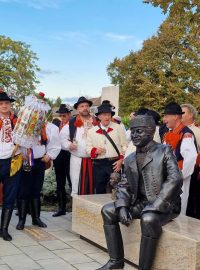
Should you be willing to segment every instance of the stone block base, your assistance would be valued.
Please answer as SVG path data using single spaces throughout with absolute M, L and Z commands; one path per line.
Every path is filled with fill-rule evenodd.
M 180 216 L 163 227 L 163 232 L 161 237 L 159 243 L 153 268 L 155 270 L 200 270 L 200 221 L 195 219 L 184 216 Z M 106 248 L 106 245 L 103 228 L 103 223 L 101 215 L 101 209 L 103 205 L 111 201 L 111 194 L 103 194 L 101 195 L 91 195 L 77 196 L 73 197 L 72 230 L 77 233 L 95 243 L 105 248 Z M 128 228 L 122 225 L 121 226 L 122 234 L 124 242 L 125 258 L 129 261 L 137 265 L 138 265 L 140 241 L 141 236 L 140 225 L 140 221 L 135 219 Z

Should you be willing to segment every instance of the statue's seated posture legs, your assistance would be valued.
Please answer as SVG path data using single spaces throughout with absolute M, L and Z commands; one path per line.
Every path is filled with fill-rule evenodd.
M 110 258 L 108 262 L 97 270 L 119 269 L 123 269 L 124 265 L 124 249 L 123 244 L 122 237 L 119 225 L 120 218 L 118 212 L 115 207 L 113 202 L 105 205 L 102 209 L 102 213 L 104 224 L 104 228 L 108 251 Z M 150 270 L 152 266 L 153 261 L 157 245 L 157 243 L 162 231 L 162 226 L 169 221 L 169 216 L 156 213 L 157 212 L 148 212 L 141 215 L 141 230 L 142 234 L 140 247 L 139 266 L 139 270 Z M 135 218 L 134 213 L 132 211 L 133 218 Z
M 101 267 L 99 270 L 119 269 L 124 267 L 124 254 L 123 243 L 119 225 L 119 222 L 127 226 L 129 225 L 131 219 L 141 219 L 141 239 L 139 261 L 139 270 L 151 270 L 155 254 L 158 241 L 162 231 L 162 226 L 180 214 L 180 198 L 182 182 L 182 176 L 178 167 L 177 161 L 170 147 L 154 142 L 153 137 L 156 127 L 155 121 L 151 116 L 139 115 L 130 123 L 131 137 L 133 142 L 136 147 L 136 151 L 129 155 L 124 162 L 126 176 L 127 180 L 122 178 L 116 188 L 116 202 L 105 205 L 102 210 L 106 240 L 110 259 L 105 266 Z

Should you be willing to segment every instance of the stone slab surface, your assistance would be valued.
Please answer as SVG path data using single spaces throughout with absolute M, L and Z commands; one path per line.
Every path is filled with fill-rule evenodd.
M 19 218 L 13 213 L 11 223 L 9 227 L 9 231 L 13 237 L 13 241 L 7 242 L 0 238 L 0 270 L 78 270 L 76 269 L 85 270 L 96 269 L 106 262 L 108 257 L 107 253 L 97 248 L 93 245 L 80 239 L 79 235 L 72 232 L 71 223 L 72 216 L 71 213 L 61 217 L 53 218 L 51 212 L 42 212 L 41 218 L 47 223 L 47 228 L 39 228 L 35 226 L 32 226 L 30 216 L 27 217 L 27 222 L 25 230 L 21 231 L 16 230 L 15 228 Z M 135 269 L 134 267 L 127 265 L 124 269 Z
M 180 216 L 163 227 L 163 233 L 160 240 L 153 269 L 158 270 L 200 270 L 200 221 L 184 216 Z M 103 224 L 101 216 L 101 209 L 104 204 L 111 201 L 110 194 L 105 194 L 103 195 L 93 195 L 77 196 L 73 198 L 73 207 L 72 230 L 99 245 L 106 248 L 106 244 L 103 229 Z M 140 225 L 140 221 L 135 219 L 129 227 L 121 226 L 125 250 L 125 258 L 137 265 L 138 265 L 140 241 L 141 236 Z

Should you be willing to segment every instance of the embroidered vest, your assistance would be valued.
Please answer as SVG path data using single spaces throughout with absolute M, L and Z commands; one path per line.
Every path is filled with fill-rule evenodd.
M 73 140 L 76 136 L 77 127 L 83 126 L 81 125 L 83 124 L 79 123 L 80 120 L 78 119 L 77 121 L 78 116 L 76 116 L 72 118 L 69 121 L 69 133 L 70 141 L 73 142 Z M 93 126 L 99 125 L 97 124 L 99 123 L 96 118 L 93 118 Z M 77 122 L 78 120 L 78 124 Z
M 194 139 L 194 143 L 197 151 L 197 143 L 193 132 L 186 126 L 182 125 L 180 129 L 179 129 L 177 133 L 172 132 L 174 131 L 170 131 L 166 133 L 165 134 L 163 140 L 168 144 L 171 146 L 174 151 L 174 153 L 178 162 L 179 168 L 182 169 L 183 167 L 183 158 L 180 152 L 182 140 L 183 140 L 184 135 L 188 133 L 193 135 Z
M 10 118 L 11 122 L 11 124 L 12 130 L 13 130 L 17 121 L 17 115 L 13 114 L 11 114 L 9 118 Z M 3 122 L 2 119 L 0 119 L 0 130 L 2 127 Z

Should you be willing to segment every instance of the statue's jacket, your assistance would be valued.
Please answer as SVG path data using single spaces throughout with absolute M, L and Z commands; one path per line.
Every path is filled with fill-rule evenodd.
M 181 206 L 181 201 L 180 194 L 182 193 L 181 189 L 183 181 L 182 175 L 180 170 L 179 170 L 176 158 L 171 149 L 170 146 L 165 145 L 154 142 L 146 154 L 141 173 L 143 178 L 147 201 L 141 209 L 141 202 L 138 202 L 139 194 L 139 175 L 136 158 L 136 152 L 129 155 L 125 160 L 125 173 L 127 177 L 127 181 L 123 181 L 119 182 L 116 191 L 116 196 L 115 207 L 118 208 L 123 206 L 131 208 L 140 204 L 141 213 L 152 211 L 169 214 L 171 213 L 173 218 L 179 214 Z

